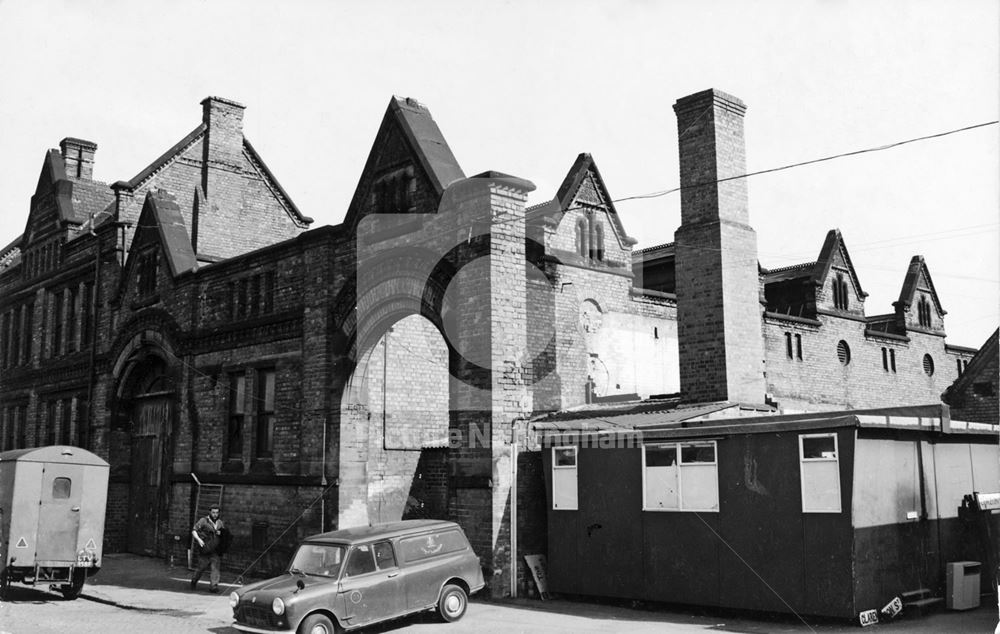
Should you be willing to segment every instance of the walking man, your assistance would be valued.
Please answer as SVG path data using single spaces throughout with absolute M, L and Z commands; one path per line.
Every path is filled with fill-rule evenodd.
M 196 589 L 198 582 L 205 570 L 210 567 L 210 584 L 209 593 L 219 593 L 220 569 L 221 552 L 219 548 L 221 533 L 225 530 L 220 515 L 220 508 L 214 504 L 209 511 L 209 515 L 198 520 L 192 530 L 192 536 L 198 548 L 198 565 L 193 577 L 190 582 L 191 590 Z

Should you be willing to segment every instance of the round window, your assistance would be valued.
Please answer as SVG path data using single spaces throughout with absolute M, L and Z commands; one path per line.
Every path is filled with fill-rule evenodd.
M 850 349 L 846 341 L 840 340 L 837 345 L 837 355 L 839 360 L 841 364 L 846 365 L 850 363 L 851 357 Z
M 934 363 L 932 358 L 929 354 L 925 354 L 923 358 L 923 370 L 928 376 L 932 376 L 934 372 Z

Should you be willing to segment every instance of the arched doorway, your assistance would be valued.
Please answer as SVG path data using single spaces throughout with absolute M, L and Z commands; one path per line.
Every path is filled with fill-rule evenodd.
M 167 524 L 167 503 L 169 483 L 169 454 L 177 399 L 176 383 L 169 366 L 161 356 L 149 350 L 140 351 L 128 362 L 119 379 L 116 402 L 114 427 L 119 456 L 128 461 L 127 550 L 132 553 L 154 555 L 158 553 L 162 527 Z

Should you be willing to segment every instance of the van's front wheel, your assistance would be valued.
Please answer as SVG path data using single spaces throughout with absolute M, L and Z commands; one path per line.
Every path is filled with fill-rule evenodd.
M 438 615 L 446 622 L 454 622 L 460 619 L 464 614 L 467 608 L 468 598 L 464 589 L 457 585 L 448 584 L 443 588 L 438 605 Z
M 331 620 L 322 614 L 313 614 L 303 620 L 298 629 L 298 634 L 334 634 L 338 631 Z

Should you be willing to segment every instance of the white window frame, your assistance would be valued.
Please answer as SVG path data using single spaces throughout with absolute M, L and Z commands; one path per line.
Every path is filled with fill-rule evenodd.
M 716 513 L 720 511 L 720 501 L 718 481 L 718 444 L 716 440 L 690 440 L 671 443 L 656 443 L 642 446 L 642 510 L 650 512 L 711 512 Z M 678 485 L 677 498 L 677 508 L 651 508 L 646 506 L 647 496 L 647 476 L 646 447 L 657 449 L 673 448 L 676 452 L 677 460 L 677 481 Z M 715 508 L 695 508 L 685 506 L 684 485 L 684 471 L 698 468 L 711 468 L 714 473 Z M 709 445 L 713 448 L 713 462 L 683 463 L 683 447 L 693 445 Z
M 839 440 L 837 432 L 825 432 L 823 433 L 800 434 L 798 442 L 800 466 L 800 482 L 802 513 L 842 513 L 842 494 L 840 482 L 839 453 Z M 835 467 L 834 471 L 836 476 L 833 480 L 836 490 L 836 505 L 819 506 L 812 500 L 807 500 L 807 473 L 810 469 L 809 465 L 827 464 L 832 463 Z M 804 441 L 809 438 L 833 438 L 834 444 L 833 457 L 808 458 L 804 457 Z
M 578 480 L 579 448 L 575 445 L 552 446 L 552 506 L 553 510 L 578 510 L 579 505 L 578 492 Z M 560 506 L 556 499 L 562 499 L 561 495 L 557 496 L 557 482 L 561 482 L 565 479 L 570 479 L 570 472 L 572 472 L 572 499 Z M 567 465 L 559 466 L 557 456 L 557 451 L 571 449 L 575 460 L 572 466 Z

